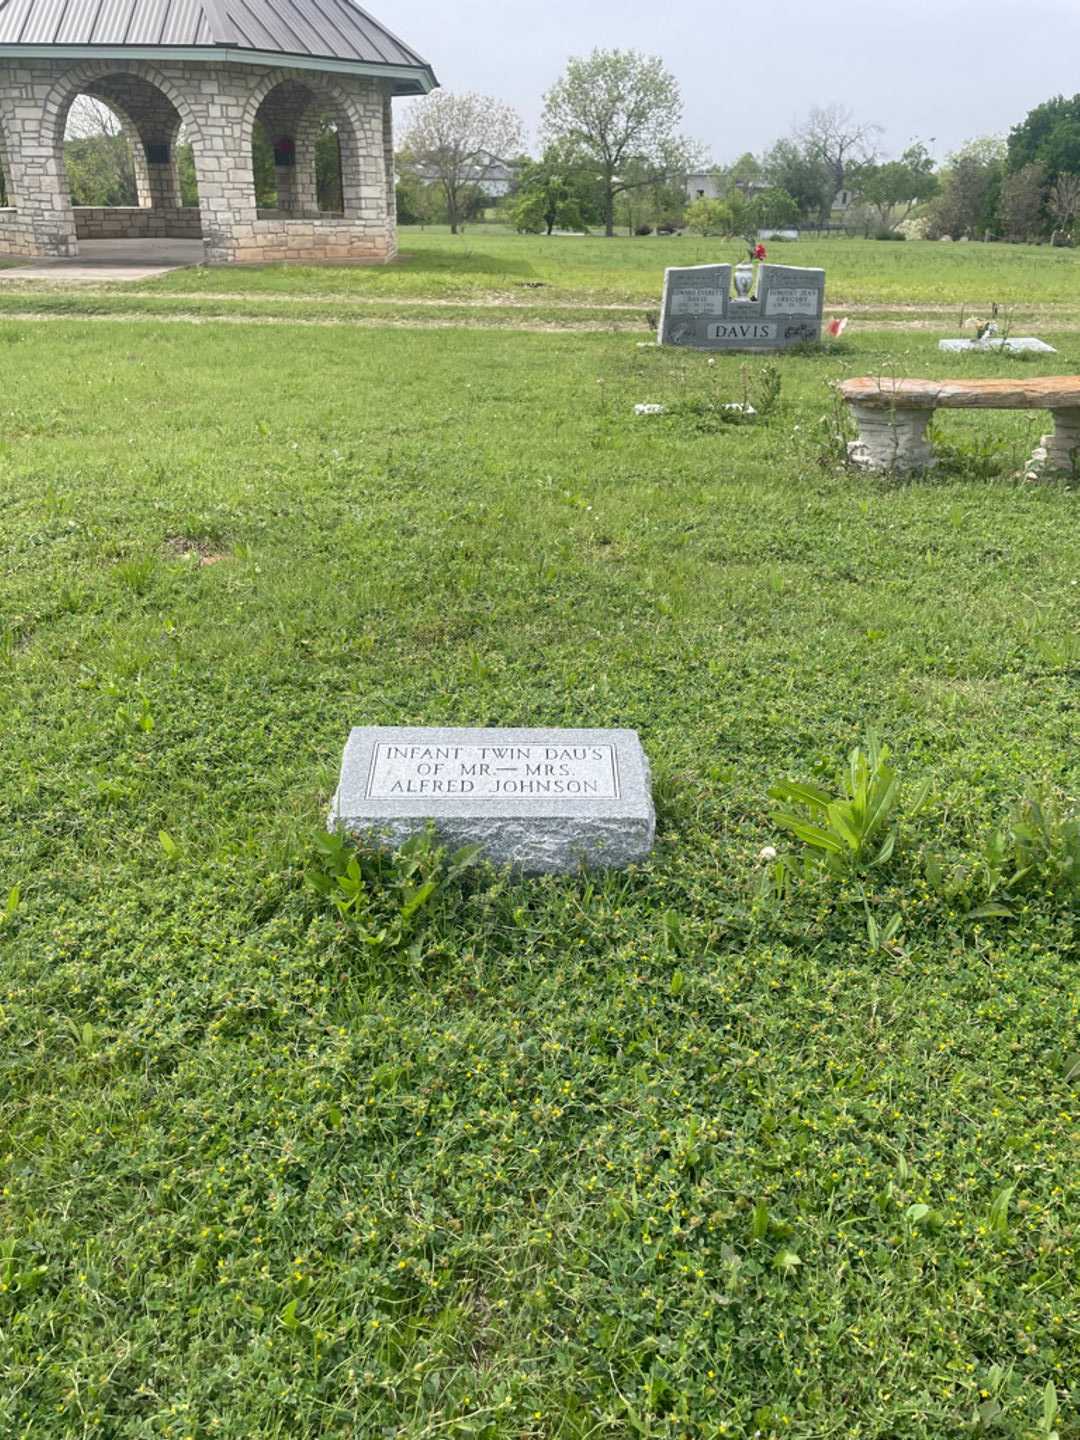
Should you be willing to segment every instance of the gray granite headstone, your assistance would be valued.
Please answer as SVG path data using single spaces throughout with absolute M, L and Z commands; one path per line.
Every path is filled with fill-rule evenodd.
M 820 339 L 824 304 L 825 270 L 764 264 L 758 267 L 754 298 L 739 299 L 732 296 L 732 266 L 727 264 L 667 269 L 658 339 L 660 344 L 714 351 L 766 352 Z
M 452 847 L 481 843 L 485 857 L 528 873 L 573 873 L 584 866 L 618 868 L 647 858 L 655 840 L 655 818 L 648 762 L 636 732 L 623 730 L 357 728 L 350 734 L 329 826 L 395 848 L 433 824 L 442 841 Z

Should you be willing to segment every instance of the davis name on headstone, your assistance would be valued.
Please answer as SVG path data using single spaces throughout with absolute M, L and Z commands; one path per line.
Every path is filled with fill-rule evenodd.
M 384 728 L 372 727 L 353 730 L 346 749 L 329 825 L 395 848 L 433 824 L 442 841 L 453 847 L 479 843 L 490 860 L 531 873 L 569 873 L 586 866 L 621 867 L 648 857 L 655 839 L 655 819 L 648 762 L 636 732 L 621 730 L 504 730 Z
M 820 339 L 824 304 L 825 270 L 761 264 L 757 272 L 757 290 L 753 298 L 739 299 L 731 294 L 732 265 L 711 265 L 666 270 L 658 343 L 710 350 L 767 351 Z

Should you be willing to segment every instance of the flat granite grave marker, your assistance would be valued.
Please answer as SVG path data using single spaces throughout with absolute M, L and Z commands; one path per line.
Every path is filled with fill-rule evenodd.
M 939 341 L 939 350 L 948 353 L 962 353 L 1002 351 L 1009 353 L 1032 353 L 1053 354 L 1057 353 L 1056 349 L 1045 342 L 1035 337 L 1000 337 L 992 336 L 982 339 L 943 339 Z
M 769 351 L 821 338 L 825 282 L 825 270 L 761 263 L 757 273 L 757 291 L 752 299 L 732 296 L 732 266 L 727 264 L 666 269 L 658 343 L 706 350 Z
M 655 818 L 648 762 L 636 732 L 620 730 L 367 728 L 354 729 L 349 738 L 329 826 L 395 848 L 433 824 L 441 840 L 453 847 L 480 843 L 487 858 L 529 873 L 570 873 L 586 866 L 617 868 L 646 859 L 655 841 Z

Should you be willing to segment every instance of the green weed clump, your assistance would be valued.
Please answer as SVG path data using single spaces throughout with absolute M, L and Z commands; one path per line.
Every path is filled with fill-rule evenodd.
M 318 861 L 307 869 L 308 886 L 331 904 L 361 944 L 382 957 L 408 959 L 416 966 L 423 959 L 425 912 L 475 863 L 482 850 L 482 845 L 465 846 L 449 856 L 430 833 L 416 836 L 394 853 L 362 850 L 340 833 L 322 833 L 317 837 Z
M 801 807 L 802 812 L 780 809 L 773 813 L 773 823 L 791 833 L 803 846 L 809 857 L 839 876 L 885 865 L 895 853 L 899 835 L 900 788 L 896 771 L 890 763 L 890 750 L 871 733 L 864 747 L 856 747 L 849 756 L 840 796 L 812 783 L 786 780 L 776 783 L 768 792 L 772 799 Z M 920 814 L 930 797 L 931 781 L 924 780 L 904 810 L 908 820 Z

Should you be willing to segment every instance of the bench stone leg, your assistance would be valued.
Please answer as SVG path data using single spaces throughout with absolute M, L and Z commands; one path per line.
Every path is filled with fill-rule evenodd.
M 904 473 L 929 468 L 933 463 L 933 455 L 926 432 L 935 412 L 931 409 L 894 409 L 852 403 L 851 410 L 859 430 L 859 439 L 849 444 L 849 461 L 859 467 L 874 471 L 892 471 Z
M 1031 463 L 1046 474 L 1062 474 L 1074 477 L 1080 476 L 1080 409 L 1053 411 L 1055 426 L 1054 432 L 1043 437 L 1040 446 L 1035 452 Z

